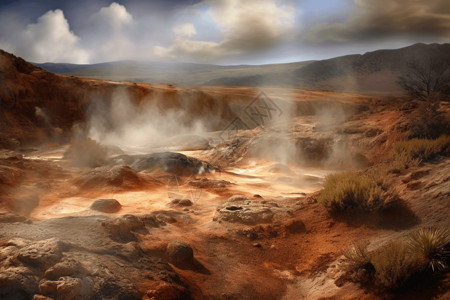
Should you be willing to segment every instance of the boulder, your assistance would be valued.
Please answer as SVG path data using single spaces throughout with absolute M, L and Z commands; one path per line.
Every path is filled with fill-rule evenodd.
M 180 207 L 192 206 L 193 204 L 191 200 L 187 199 L 175 199 L 171 201 L 171 204 L 175 206 L 182 206 Z
M 161 170 L 178 176 L 200 174 L 213 170 L 213 167 L 208 163 L 192 157 L 189 157 L 183 154 L 174 152 L 158 152 L 160 153 L 155 153 L 143 155 L 121 155 L 116 157 L 111 160 L 112 164 L 128 165 L 138 172 L 146 170 L 149 171 L 154 171 Z
M 121 204 L 115 199 L 97 199 L 91 204 L 90 209 L 106 213 L 113 213 L 118 212 L 121 208 Z
M 253 225 L 265 223 L 271 223 L 275 218 L 282 219 L 291 215 L 291 213 L 288 207 L 280 206 L 276 201 L 262 200 L 257 199 L 250 200 L 245 197 L 238 195 L 236 195 L 229 198 L 227 202 L 217 208 L 213 218 L 214 221 L 222 222 L 223 221 L 233 223 L 239 223 L 247 225 Z
M 46 278 L 57 278 L 65 276 L 70 276 L 78 273 L 83 270 L 82 269 L 80 262 L 70 258 L 63 258 L 60 262 L 56 263 L 56 264 L 45 271 L 44 276 Z
M 132 188 L 140 187 L 147 182 L 140 178 L 136 171 L 131 168 L 127 166 L 103 166 L 84 172 L 82 175 L 75 179 L 74 184 L 79 187 L 85 189 L 93 188 L 98 189 L 103 187 Z
M 39 291 L 41 294 L 63 300 L 71 300 L 78 296 L 79 292 L 80 294 L 82 284 L 80 279 L 66 276 L 64 277 L 60 277 L 57 281 L 43 280 L 39 285 Z
M 285 225 L 287 232 L 292 233 L 299 233 L 306 232 L 306 228 L 302 220 L 298 219 L 291 219 L 293 220 L 289 220 Z
M 183 266 L 188 265 L 192 263 L 194 258 L 193 255 L 193 249 L 187 244 L 183 242 L 179 241 L 172 241 L 167 245 L 166 252 L 167 257 L 169 262 L 175 265 L 176 266 Z
M 137 232 L 144 233 L 146 231 L 144 222 L 136 216 L 132 215 L 126 215 L 110 220 L 104 221 L 102 224 L 107 230 L 111 235 L 112 238 L 116 240 L 135 240 L 135 236 L 134 236 L 133 232 Z
M 17 255 L 18 259 L 22 262 L 27 265 L 36 266 L 41 268 L 45 270 L 46 269 L 52 266 L 60 260 L 62 256 L 62 243 L 58 240 L 54 238 L 50 238 L 50 239 L 34 242 L 20 249 Z

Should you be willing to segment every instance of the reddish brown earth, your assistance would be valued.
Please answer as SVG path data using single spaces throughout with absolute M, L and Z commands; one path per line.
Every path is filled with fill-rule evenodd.
M 264 89 L 265 93 L 280 105 L 290 124 L 286 127 L 283 120 L 271 126 L 241 130 L 229 140 L 221 141 L 216 136 L 237 114 L 249 123 L 239 112 L 260 92 L 254 88 L 212 87 L 179 88 L 174 86 L 111 82 L 51 74 L 6 53 L 0 51 L 0 83 L 1 119 L 3 148 L 0 153 L 0 299 L 42 299 L 46 297 L 62 299 L 259 299 L 449 299 L 448 278 L 438 287 L 397 295 L 368 291 L 351 282 L 341 282 L 343 251 L 357 241 L 366 240 L 375 248 L 391 240 L 404 237 L 412 230 L 424 226 L 449 227 L 450 199 L 450 159 L 443 157 L 390 176 L 405 204 L 404 210 L 366 218 L 333 218 L 316 200 L 326 174 L 349 169 L 362 169 L 387 159 L 393 142 L 406 136 L 404 111 L 390 99 L 353 94 L 278 88 Z M 180 151 L 189 157 L 172 156 L 161 164 L 146 152 L 144 159 L 86 140 L 78 152 L 73 150 L 78 144 L 69 145 L 74 123 L 84 124 L 91 101 L 108 100 L 116 89 L 127 89 L 136 106 L 147 101 L 156 101 L 158 107 L 165 109 L 184 107 L 192 118 L 214 119 L 207 135 L 208 145 Z M 166 252 L 169 244 L 175 241 L 187 243 L 193 249 L 193 258 L 184 258 L 180 264 Z M 97 152 L 103 157 L 90 166 L 74 164 L 74 159 L 65 153 L 70 148 L 74 153 Z M 89 208 L 96 199 L 115 199 L 122 205 L 118 212 L 104 213 Z M 52 116 L 50 125 L 35 115 L 36 105 Z M 277 143 L 290 149 L 286 161 L 279 160 Z M 198 164 L 210 172 L 196 174 Z

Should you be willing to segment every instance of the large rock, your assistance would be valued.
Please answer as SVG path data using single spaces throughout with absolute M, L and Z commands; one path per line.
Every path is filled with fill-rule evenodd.
M 30 265 L 34 267 L 39 267 L 44 270 L 48 268 L 53 265 L 61 259 L 62 255 L 62 249 L 63 245 L 60 241 L 55 238 L 44 240 L 32 243 L 20 249 L 17 255 L 18 259 L 25 264 Z
M 60 262 L 56 263 L 56 264 L 45 271 L 44 276 L 44 277 L 49 278 L 57 278 L 65 276 L 71 276 L 75 274 L 79 273 L 83 271 L 83 269 L 81 265 L 77 260 L 69 258 L 63 258 Z
M 78 296 L 81 290 L 82 282 L 79 278 L 75 278 L 66 276 L 60 278 L 56 281 L 43 280 L 39 286 L 39 292 L 44 295 L 57 298 L 58 299 L 71 300 Z
M 97 200 L 96 200 L 91 204 L 90 209 L 102 212 L 109 213 L 113 213 L 118 212 L 121 208 L 121 204 L 115 199 L 99 199 Z
M 151 171 L 161 170 L 170 173 L 180 176 L 184 175 L 201 174 L 205 172 L 209 172 L 213 170 L 212 166 L 206 162 L 200 160 L 180 153 L 170 152 L 158 152 L 160 153 L 155 153 L 143 155 L 121 155 L 116 157 L 111 160 L 111 164 L 117 164 L 128 165 L 138 172 L 146 170 Z
M 119 166 L 105 166 L 92 169 L 84 173 L 80 177 L 76 178 L 74 183 L 79 187 L 85 189 L 94 188 L 96 189 L 113 187 L 116 188 L 127 188 L 125 189 L 141 187 L 147 182 L 138 175 L 135 170 L 127 166 Z
M 276 201 L 258 200 L 250 200 L 241 195 L 236 195 L 229 198 L 227 202 L 223 205 L 218 207 L 213 217 L 214 221 L 222 222 L 223 221 L 233 223 L 239 223 L 248 225 L 252 225 L 264 223 L 269 223 L 275 220 L 290 216 L 291 213 L 288 207 L 280 206 Z
M 31 269 L 24 266 L 14 266 L 6 269 L 4 268 L 0 268 L 0 299 L 9 299 L 13 300 L 18 299 L 30 299 L 31 295 L 36 292 L 37 283 L 37 279 L 34 273 Z
M 126 240 L 128 241 L 137 239 L 133 233 L 138 232 L 144 233 L 146 229 L 145 230 L 145 225 L 143 221 L 139 218 L 133 215 L 126 215 L 110 220 L 104 221 L 102 224 L 107 230 L 111 235 L 114 240 Z
M 186 266 L 192 264 L 194 258 L 193 255 L 193 249 L 187 244 L 183 242 L 179 241 L 172 241 L 167 245 L 166 252 L 167 257 L 169 262 L 175 265 L 176 266 Z

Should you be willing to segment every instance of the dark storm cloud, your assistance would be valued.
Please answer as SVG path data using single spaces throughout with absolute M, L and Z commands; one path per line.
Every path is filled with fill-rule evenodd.
M 376 1 L 368 0 L 354 0 L 355 7 L 352 13 L 345 21 L 338 23 L 323 23 L 314 25 L 306 35 L 306 39 L 310 41 L 321 41 L 350 42 L 354 41 L 363 42 L 382 39 L 399 37 L 405 39 L 439 40 L 444 41 L 450 39 L 450 1 L 446 0 L 431 0 L 427 1 L 411 0 L 380 0 Z

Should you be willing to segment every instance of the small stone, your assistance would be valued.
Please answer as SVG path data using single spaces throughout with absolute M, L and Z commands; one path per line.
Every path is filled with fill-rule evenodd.
M 262 248 L 262 245 L 259 243 L 253 243 L 252 245 L 253 247 Z

